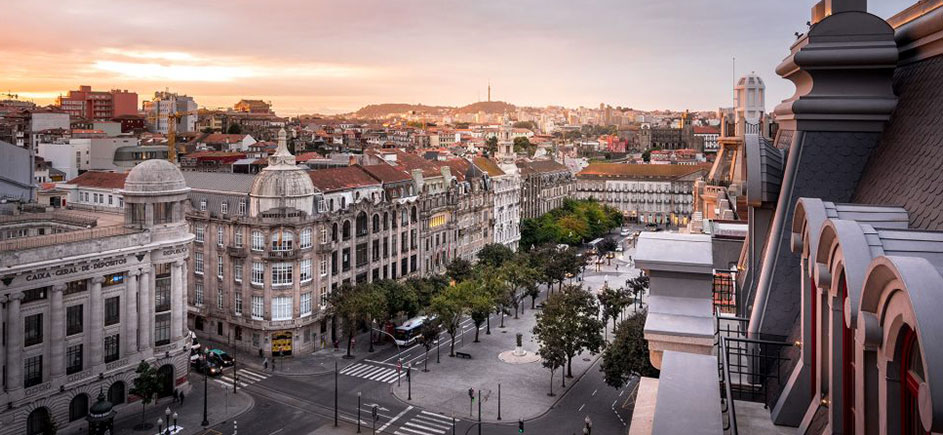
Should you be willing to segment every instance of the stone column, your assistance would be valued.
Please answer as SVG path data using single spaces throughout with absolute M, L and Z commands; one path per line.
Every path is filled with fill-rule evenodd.
M 25 296 L 19 292 L 9 295 L 9 301 L 7 305 L 7 326 L 8 330 L 7 357 L 6 363 L 7 367 L 7 391 L 14 391 L 23 389 L 23 379 L 22 375 L 23 367 L 23 362 L 22 355 L 24 334 L 22 317 L 20 313 L 20 305 L 21 299 Z
M 0 361 L 4 361 L 4 364 L 6 364 L 7 348 L 6 346 L 0 346 Z M 2 325 L 4 321 L 7 317 L 5 309 L 0 309 L 0 325 Z M 8 304 L 8 300 L 6 296 L 0 296 L 0 304 Z M 2 394 L 2 391 L 0 391 L 0 394 Z
M 90 310 L 90 332 L 89 337 L 90 349 L 87 360 L 90 362 L 89 367 L 93 367 L 99 364 L 103 361 L 103 308 L 102 285 L 104 281 L 102 276 L 97 276 L 92 279 L 92 285 L 89 298 Z
M 188 330 L 187 322 L 188 310 L 188 298 L 189 290 L 188 281 L 189 270 L 188 263 L 184 260 L 182 260 L 182 268 L 181 272 L 182 286 L 179 295 L 179 308 L 181 311 L 182 321 L 180 326 L 181 328 L 181 335 L 185 337 Z
M 64 356 L 65 348 L 65 326 L 64 324 L 66 316 L 63 304 L 63 292 L 66 286 L 63 283 L 53 286 L 51 293 L 51 349 L 50 353 L 51 359 L 51 374 L 50 379 L 55 379 L 65 374 L 65 360 Z
M 138 317 L 137 294 L 139 290 L 139 282 L 141 274 L 140 270 L 131 270 L 125 292 L 124 304 L 125 308 L 125 316 L 123 319 L 123 331 L 124 343 L 122 347 L 123 351 L 123 355 L 129 355 L 137 352 L 138 348 L 138 342 L 137 338 L 138 330 Z
M 171 287 L 171 332 L 170 334 L 172 342 L 178 340 L 182 335 L 182 320 L 185 307 L 180 304 L 180 295 L 183 291 L 183 260 L 177 260 L 172 264 Z
M 151 294 L 153 271 L 150 267 L 146 267 L 141 270 L 139 282 L 138 315 L 138 330 L 140 339 L 138 345 L 138 349 L 142 351 L 152 346 L 151 333 L 151 325 L 153 318 L 153 311 L 151 308 Z

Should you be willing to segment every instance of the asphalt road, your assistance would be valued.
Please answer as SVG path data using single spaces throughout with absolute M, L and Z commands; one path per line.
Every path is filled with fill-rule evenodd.
M 328 433 L 356 433 L 358 392 L 360 396 L 360 416 L 363 433 L 372 433 L 371 410 L 375 404 L 378 410 L 377 433 L 400 435 L 441 435 L 478 433 L 478 426 L 466 414 L 456 417 L 453 424 L 452 416 L 438 415 L 404 403 L 394 397 L 390 390 L 393 382 L 407 382 L 405 373 L 397 371 L 399 360 L 420 371 L 426 357 L 425 349 L 417 345 L 402 349 L 386 344 L 362 360 L 352 361 L 339 367 L 340 374 L 336 377 L 338 397 L 338 431 Z M 265 435 L 309 434 L 321 428 L 332 427 L 334 422 L 335 374 L 311 376 L 284 376 L 276 374 L 249 384 L 239 391 L 252 395 L 256 406 L 238 418 L 238 433 Z M 556 435 L 581 434 L 586 416 L 591 419 L 594 434 L 625 434 L 631 417 L 631 395 L 634 383 L 618 390 L 605 384 L 597 362 L 585 373 L 577 382 L 545 415 L 525 422 L 525 433 Z M 483 435 L 517 434 L 517 419 L 500 424 L 486 423 L 480 428 Z M 442 358 L 448 358 L 449 335 L 443 333 L 439 348 Z M 224 435 L 234 434 L 231 421 L 211 428 Z M 475 326 L 466 318 L 464 340 L 473 340 Z M 434 346 L 428 354 L 429 364 L 435 364 L 436 350 Z M 491 327 L 497 327 L 500 316 L 493 316 Z M 553 381 L 559 387 L 559 373 Z

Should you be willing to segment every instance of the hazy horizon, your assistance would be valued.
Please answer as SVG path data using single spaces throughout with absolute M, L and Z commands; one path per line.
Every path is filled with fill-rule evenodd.
M 13 2 L 0 17 L 0 54 L 11 61 L 0 75 L 0 93 L 11 92 L 45 105 L 80 85 L 134 90 L 143 99 L 164 88 L 193 96 L 202 107 L 226 107 L 243 98 L 270 100 L 279 115 L 346 113 L 370 104 L 393 103 L 458 106 L 486 100 L 488 81 L 492 83 L 492 99 L 520 106 L 596 107 L 601 103 L 644 110 L 710 110 L 731 105 L 732 58 L 736 57 L 736 76 L 754 71 L 766 81 L 768 109 L 793 93 L 793 86 L 773 73 L 798 32 L 804 32 L 813 0 L 796 2 L 688 0 L 682 8 L 673 2 L 600 0 L 585 4 L 537 0 L 427 3 L 418 0 L 339 2 L 282 2 L 275 6 L 243 0 L 222 4 L 166 1 L 131 3 L 108 0 L 88 0 L 67 3 Z M 912 4 L 914 0 L 887 0 L 869 7 L 872 13 L 886 18 Z

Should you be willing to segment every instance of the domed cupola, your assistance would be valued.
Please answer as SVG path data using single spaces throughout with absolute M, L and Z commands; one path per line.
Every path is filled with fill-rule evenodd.
M 286 133 L 283 128 L 278 134 L 278 146 L 276 152 L 268 158 L 269 164 L 254 179 L 250 194 L 250 216 L 254 217 L 269 210 L 276 209 L 293 209 L 304 212 L 310 215 L 313 211 L 313 199 L 315 191 L 312 181 L 307 171 L 297 166 L 295 158 L 288 150 L 287 145 Z

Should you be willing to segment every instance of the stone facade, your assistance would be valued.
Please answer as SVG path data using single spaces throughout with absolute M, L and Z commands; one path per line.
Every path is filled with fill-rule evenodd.
M 565 198 L 574 196 L 575 190 L 575 183 L 571 172 L 564 166 L 554 160 L 536 160 L 534 161 L 519 161 L 515 164 L 520 170 L 522 184 L 520 205 L 521 211 L 521 219 L 533 219 L 561 206 Z
M 163 388 L 160 395 L 172 394 L 173 390 L 190 388 L 187 382 L 189 348 L 185 323 L 187 263 L 191 238 L 182 213 L 187 189 L 178 169 L 165 161 L 150 161 L 135 168 L 128 176 L 123 193 L 126 201 L 125 224 L 108 226 L 75 225 L 76 217 L 57 218 L 50 213 L 36 216 L 29 224 L 54 229 L 44 235 L 0 241 L 0 262 L 3 266 L 0 315 L 6 324 L 7 340 L 1 351 L 6 378 L 0 400 L 9 404 L 0 415 L 0 434 L 36 433 L 47 421 L 54 421 L 62 431 L 86 426 L 84 418 L 95 395 L 101 388 L 120 409 L 135 398 L 128 395 L 138 362 L 147 361 L 158 368 Z

